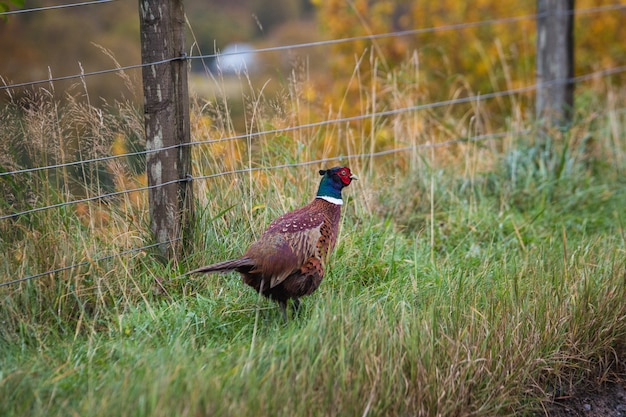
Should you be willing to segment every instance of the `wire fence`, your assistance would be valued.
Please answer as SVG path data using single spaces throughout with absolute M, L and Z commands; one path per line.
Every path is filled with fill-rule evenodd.
M 110 155 L 102 157 L 0 172 L 0 178 L 13 176 L 47 170 L 53 170 L 102 162 L 122 158 L 140 156 L 182 146 L 191 146 L 258 137 L 265 135 L 277 135 L 298 130 L 309 129 L 373 118 L 383 117 L 467 103 L 475 103 L 496 98 L 530 93 L 551 83 L 536 83 L 528 86 L 483 94 L 403 107 L 385 111 L 373 112 L 300 125 L 192 142 L 182 145 Z M 358 158 L 371 158 L 435 147 L 444 147 L 462 143 L 474 143 L 526 134 L 526 130 L 478 135 L 453 139 L 444 142 L 415 145 L 367 153 L 342 155 L 328 158 L 262 167 L 249 167 L 167 182 L 154 186 L 147 186 L 100 194 L 92 197 L 76 199 L 34 208 L 0 216 L 0 222 L 40 211 L 47 210 L 114 197 L 135 192 L 140 192 L 182 181 L 211 179 L 220 176 L 297 167 Z M 531 14 L 424 28 L 288 45 L 280 45 L 255 50 L 259 54 L 272 52 L 317 47 L 328 47 L 336 44 L 388 38 L 394 38 L 446 31 L 453 31 L 484 26 L 515 23 L 539 18 L 542 14 Z M 186 55 L 153 62 L 112 68 L 63 76 L 12 84 L 6 83 L 0 86 L 0 91 L 17 89 L 47 83 L 78 79 L 162 64 L 178 60 L 202 60 L 216 58 L 220 53 L 202 55 Z M 139 247 L 26 276 L 10 281 L 0 282 L 0 287 L 3 287 L 70 270 L 91 264 L 147 250 L 160 244 Z M 113 2 L 117 0 L 97 0 L 4 12 L 0 13 L 0 17 L 26 13 L 43 12 L 74 7 L 96 6 L 100 4 Z M 568 82 L 576 83 L 626 72 L 626 64 L 611 68 L 607 68 L 571 78 Z M 614 4 L 581 9 L 576 9 L 572 13 L 579 15 L 625 10 L 626 4 Z M 238 51 L 222 55 L 238 55 Z
M 0 173 L 0 177 L 34 172 L 43 170 L 56 169 L 134 156 L 139 156 L 175 148 L 253 138 L 265 135 L 275 135 L 305 129 L 322 127 L 334 124 L 345 123 L 367 119 L 374 117 L 382 117 L 466 103 L 478 102 L 499 97 L 503 97 L 531 92 L 543 86 L 551 84 L 551 82 L 545 82 L 519 88 L 418 105 L 404 107 L 396 109 L 369 113 L 348 117 L 327 120 L 278 129 L 274 129 L 199 141 L 194 141 L 184 144 L 103 157 L 52 165 L 9 171 Z M 212 178 L 236 173 L 275 169 L 284 166 L 272 166 L 263 168 L 248 168 L 241 170 L 224 172 L 205 176 L 190 177 L 162 183 L 157 185 L 134 188 L 40 207 L 0 216 L 0 220 L 15 218 L 23 215 L 74 204 L 104 199 L 140 191 L 144 191 L 185 181 Z M 578 83 L 594 78 L 626 72 L 626 66 L 611 68 L 571 78 L 569 82 Z M 381 153 L 359 154 L 358 157 L 374 157 L 430 147 L 438 147 L 442 145 L 438 143 L 386 150 Z M 350 159 L 352 155 L 346 155 L 337 158 L 307 162 L 305 165 L 342 159 Z M 460 138 L 442 143 L 449 145 L 458 143 L 462 141 L 470 141 L 475 138 L 464 139 Z M 300 165 L 288 165 L 294 167 Z

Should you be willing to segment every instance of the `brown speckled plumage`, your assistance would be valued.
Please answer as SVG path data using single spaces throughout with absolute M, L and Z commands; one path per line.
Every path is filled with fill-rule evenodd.
M 337 237 L 341 210 L 341 190 L 356 178 L 346 167 L 337 167 L 319 172 L 323 176 L 317 197 L 309 204 L 281 216 L 272 222 L 256 242 L 252 243 L 241 258 L 217 263 L 194 270 L 189 273 L 208 273 L 236 271 L 241 274 L 244 282 L 261 294 L 278 302 L 286 315 L 286 304 L 289 299 L 293 299 L 295 310 L 299 305 L 299 297 L 311 294 L 319 287 L 324 275 L 324 265 L 335 245 Z

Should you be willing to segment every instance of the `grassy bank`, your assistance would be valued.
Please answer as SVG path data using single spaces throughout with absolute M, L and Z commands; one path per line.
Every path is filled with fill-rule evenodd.
M 93 260 L 148 243 L 145 197 L 132 195 L 100 205 L 94 203 L 38 212 L 2 223 L 2 282 L 72 263 L 82 266 L 0 288 L 0 414 L 41 416 L 304 415 L 524 415 L 541 409 L 541 403 L 565 394 L 579 382 L 600 382 L 613 372 L 623 372 L 626 355 L 626 191 L 626 116 L 620 108 L 625 94 L 616 91 L 610 104 L 602 94 L 585 96 L 589 109 L 604 108 L 599 114 L 583 109 L 569 132 L 552 132 L 540 142 L 530 120 L 516 120 L 530 132 L 521 137 L 513 127 L 499 140 L 423 149 L 376 158 L 365 155 L 345 161 L 361 179 L 344 192 L 347 197 L 339 242 L 320 290 L 304 300 L 302 315 L 284 324 L 278 308 L 243 285 L 236 275 L 177 279 L 186 268 L 239 255 L 276 215 L 307 202 L 317 186 L 316 166 L 301 166 L 197 180 L 196 187 L 200 212 L 193 239 L 195 251 L 179 266 L 162 265 L 147 251 L 131 252 L 99 261 Z M 348 155 L 377 149 L 373 140 L 392 136 L 389 148 L 422 144 L 444 123 L 433 114 L 417 121 L 421 131 L 402 137 L 393 125 L 409 130 L 410 119 L 402 115 L 353 131 L 319 132 L 311 137 L 314 148 L 301 147 L 306 137 L 262 137 L 253 143 L 231 142 L 204 145 L 196 150 L 196 175 L 229 170 L 233 161 L 261 161 L 260 166 L 329 157 L 338 152 L 325 141 L 334 134 Z M 121 164 L 103 167 L 113 190 L 143 179 Z M 120 112 L 117 129 L 103 132 L 115 149 L 116 131 L 137 132 L 136 114 Z M 224 126 L 203 123 L 203 114 L 195 113 L 194 135 L 215 137 Z M 83 189 L 96 192 L 101 182 L 84 177 Z M 61 201 L 66 192 L 62 185 L 48 202 Z M 259 118 L 258 124 L 279 124 L 281 120 Z M 29 178 L 37 192 L 38 178 Z

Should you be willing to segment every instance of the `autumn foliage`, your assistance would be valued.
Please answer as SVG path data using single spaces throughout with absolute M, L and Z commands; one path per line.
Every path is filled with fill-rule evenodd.
M 408 59 L 419 60 L 419 79 L 432 100 L 443 100 L 461 89 L 463 94 L 481 94 L 531 85 L 534 81 L 536 2 L 523 1 L 503 2 L 488 0 L 461 2 L 453 0 L 430 1 L 372 0 L 313 0 L 318 12 L 318 20 L 328 38 L 337 39 L 407 31 L 411 33 L 335 44 L 331 60 L 335 77 L 350 77 L 357 65 L 362 73 L 372 72 L 372 64 L 376 63 L 378 75 L 400 68 Z M 623 65 L 618 58 L 626 53 L 626 43 L 617 39 L 625 40 L 624 12 L 619 10 L 584 10 L 608 5 L 604 0 L 580 0 L 576 2 L 575 32 L 576 76 L 601 69 Z

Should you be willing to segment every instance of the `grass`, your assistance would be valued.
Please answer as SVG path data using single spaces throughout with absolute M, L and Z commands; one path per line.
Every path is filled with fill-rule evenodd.
M 624 91 L 613 88 L 610 103 L 598 92 L 586 94 L 575 124 L 568 132 L 549 132 L 548 145 L 534 133 L 520 139 L 512 132 L 499 142 L 471 143 L 375 158 L 364 156 L 347 162 L 361 179 L 348 188 L 339 241 L 320 290 L 304 300 L 302 314 L 285 324 L 276 305 L 257 296 L 234 275 L 177 279 L 186 268 L 239 255 L 276 215 L 307 202 L 317 186 L 316 167 L 304 166 L 224 176 L 196 182 L 199 210 L 192 252 L 182 265 L 162 265 L 147 251 L 134 252 L 100 261 L 95 259 L 148 243 L 145 195 L 40 212 L 2 222 L 2 282 L 65 265 L 84 262 L 83 266 L 0 288 L 0 414 L 41 416 L 356 415 L 490 416 L 531 415 L 545 403 L 583 383 L 598 383 L 626 369 L 626 251 L 624 174 L 626 166 Z M 238 168 L 237 161 L 262 161 L 263 166 L 419 144 L 438 135 L 466 134 L 467 113 L 461 122 L 447 116 L 445 134 L 439 128 L 444 116 L 430 114 L 420 118 L 399 114 L 394 118 L 311 132 L 312 147 L 306 147 L 305 133 L 202 145 L 196 149 L 197 173 L 206 174 Z M 21 180 L 48 193 L 48 202 L 63 201 L 72 187 L 97 195 L 103 182 L 114 190 L 143 180 L 130 163 L 121 162 L 89 175 L 68 174 L 59 178 L 15 177 L 1 185 L 21 197 L 17 203 L 1 205 L 2 214 L 27 208 Z M 140 137 L 136 112 L 119 107 L 105 130 L 84 122 L 80 131 L 115 153 L 120 131 L 130 139 Z M 297 95 L 288 96 L 282 111 L 273 116 L 261 95 L 253 97 L 254 131 L 291 124 L 295 108 L 307 107 Z M 194 135 L 199 138 L 216 137 L 231 124 L 218 124 L 200 108 L 194 108 Z M 57 119 L 43 113 L 22 115 L 22 126 L 41 125 L 42 120 L 57 120 L 53 126 L 71 131 L 77 118 Z M 531 118 L 511 122 L 532 129 Z M 392 89 L 393 100 L 404 103 L 401 91 Z M 585 109 L 602 107 L 607 111 L 599 115 Z M 36 154 L 48 156 L 49 148 L 39 147 Z M 20 133 L 19 123 L 4 128 Z M 57 112 L 54 106 L 44 106 L 43 112 Z M 68 109 L 81 113 L 77 103 Z
M 148 296 L 150 301 L 128 306 L 122 314 L 105 317 L 106 324 L 90 323 L 80 332 L 62 323 L 57 331 L 39 332 L 42 338 L 33 340 L 33 331 L 3 341 L 2 411 L 4 415 L 278 415 L 353 415 L 368 412 L 372 415 L 512 415 L 533 409 L 554 390 L 615 369 L 626 334 L 624 314 L 623 238 L 600 237 L 570 242 L 574 249 L 564 264 L 562 241 L 552 234 L 537 233 L 547 243 L 524 254 L 519 244 L 502 244 L 501 232 L 487 233 L 483 256 L 438 256 L 432 265 L 428 249 L 395 232 L 392 223 L 359 221 L 361 234 L 350 232 L 357 221 L 349 218 L 330 273 L 319 292 L 307 300 L 301 317 L 284 325 L 273 304 L 259 299 L 235 279 L 220 277 L 180 284 L 165 297 Z

